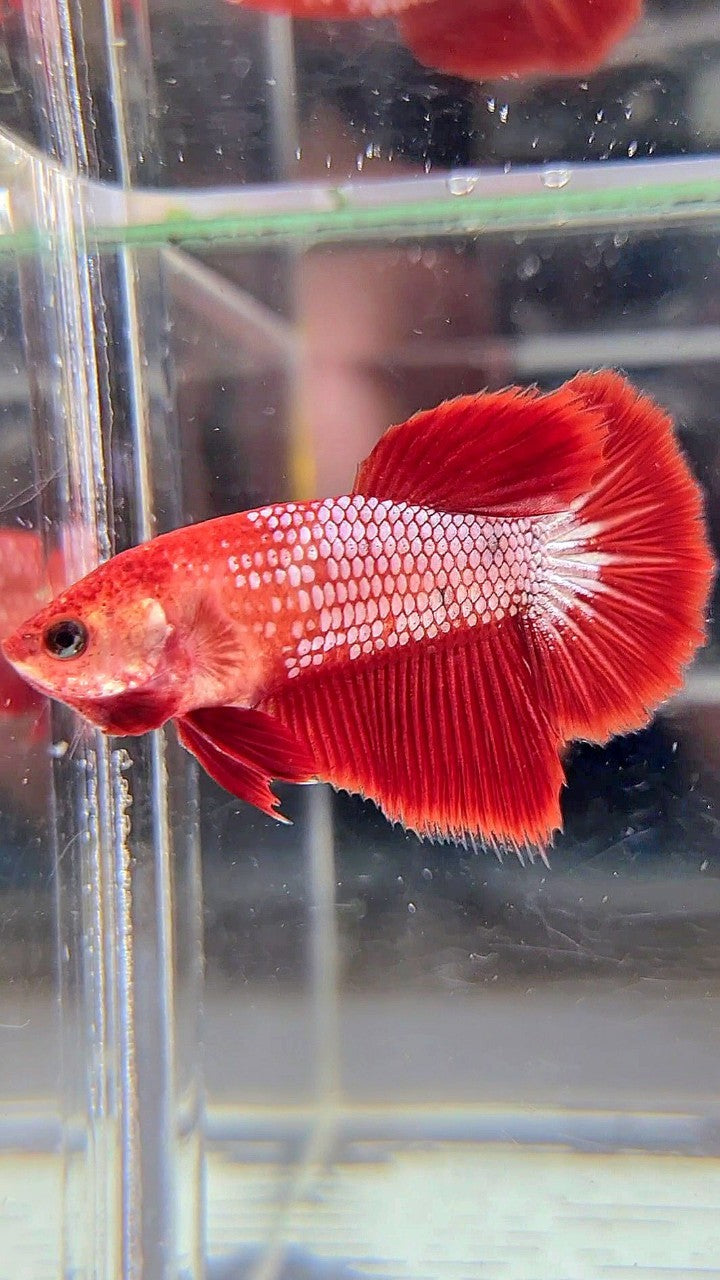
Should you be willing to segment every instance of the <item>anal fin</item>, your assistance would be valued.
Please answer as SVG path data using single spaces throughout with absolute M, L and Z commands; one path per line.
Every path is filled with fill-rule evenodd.
M 372 798 L 388 817 L 425 837 L 506 845 L 519 850 L 546 845 L 560 824 L 559 794 L 564 776 L 559 754 L 560 740 L 537 698 L 532 677 L 531 640 L 520 617 L 486 626 L 458 641 L 408 647 L 407 651 L 298 679 L 267 701 L 266 708 L 294 733 L 305 735 L 315 760 L 318 776 L 336 787 Z

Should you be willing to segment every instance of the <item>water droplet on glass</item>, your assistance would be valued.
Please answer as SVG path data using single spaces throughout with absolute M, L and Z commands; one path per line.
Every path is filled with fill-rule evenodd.
M 451 195 L 458 196 L 465 196 L 471 194 L 474 190 L 479 180 L 479 176 L 477 175 L 459 173 L 450 175 L 447 181 L 447 186 Z
M 570 170 L 566 169 L 553 169 L 542 172 L 541 179 L 543 184 L 546 188 L 554 190 L 561 189 L 570 183 L 572 175 Z
M 0 50 L 0 94 L 5 95 L 11 95 L 19 92 L 19 87 L 15 80 L 7 49 L 3 46 Z

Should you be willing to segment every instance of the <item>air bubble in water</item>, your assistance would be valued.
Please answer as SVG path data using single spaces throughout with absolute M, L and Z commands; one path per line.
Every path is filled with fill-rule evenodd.
M 451 195 L 458 196 L 465 196 L 471 194 L 477 185 L 479 179 L 478 175 L 458 173 L 450 175 L 447 181 L 447 186 Z
M 541 262 L 539 257 L 535 254 L 530 254 L 524 260 L 518 268 L 517 273 L 519 279 L 525 281 L 529 280 L 538 274 L 541 268 Z
M 543 172 L 542 177 L 543 186 L 549 189 L 555 190 L 562 189 L 570 183 L 572 175 L 570 170 L 566 169 L 551 169 Z

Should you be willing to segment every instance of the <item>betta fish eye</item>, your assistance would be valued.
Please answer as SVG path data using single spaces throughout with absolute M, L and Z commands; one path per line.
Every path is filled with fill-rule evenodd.
M 83 653 L 87 646 L 88 640 L 88 634 L 87 629 L 82 622 L 74 619 L 66 619 L 50 625 L 44 633 L 44 644 L 48 652 L 53 656 L 60 659 L 68 659 L 76 657 Z

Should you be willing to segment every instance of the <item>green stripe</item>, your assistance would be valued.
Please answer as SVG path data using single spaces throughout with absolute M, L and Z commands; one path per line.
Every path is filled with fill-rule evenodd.
M 482 177 L 470 194 L 357 208 L 348 202 L 347 189 L 329 190 L 329 197 L 336 200 L 334 208 L 323 210 L 247 213 L 239 207 L 222 215 L 202 216 L 201 197 L 163 195 L 162 206 L 172 210 L 162 218 L 133 225 L 88 227 L 88 241 L 103 246 L 160 246 L 167 243 L 187 245 L 223 241 L 245 248 L 302 243 L 308 244 L 381 237 L 475 236 L 498 231 L 530 231 L 601 228 L 620 222 L 624 226 L 720 219 L 720 177 L 695 181 L 636 184 L 618 189 L 610 181 L 602 190 L 572 190 L 572 179 L 560 190 L 543 186 L 543 174 L 538 172 L 538 194 L 482 196 Z M 51 243 L 47 234 L 27 232 L 0 236 L 0 251 L 41 251 Z M 574 172 L 582 180 L 582 168 Z

